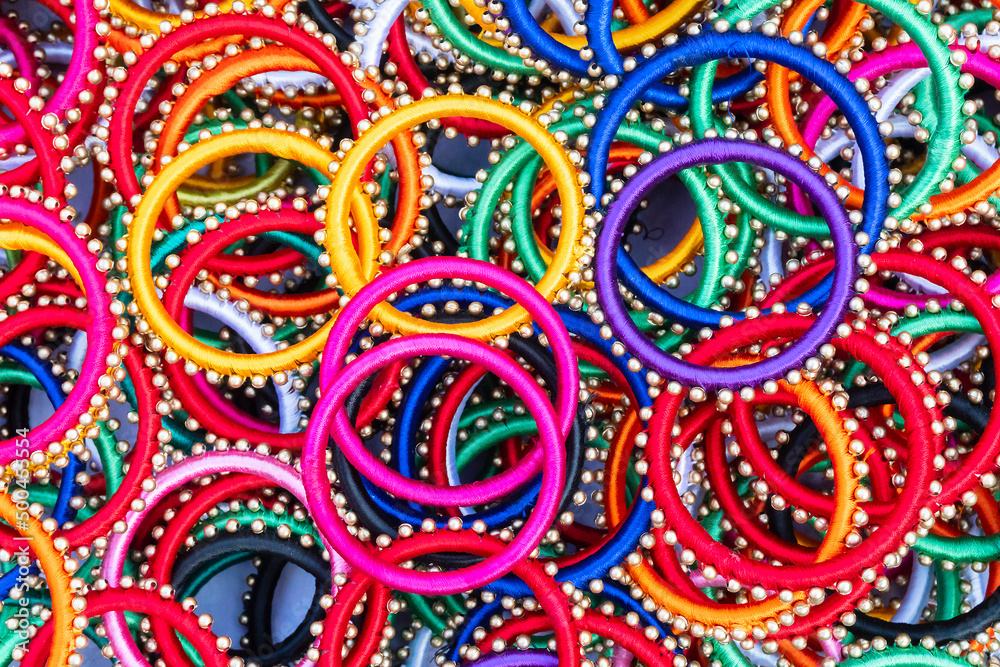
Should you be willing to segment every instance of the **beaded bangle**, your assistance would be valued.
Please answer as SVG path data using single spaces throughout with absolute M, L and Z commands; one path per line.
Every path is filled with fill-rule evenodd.
M 605 317 L 614 331 L 635 354 L 664 377 L 690 385 L 695 384 L 711 389 L 727 386 L 750 386 L 779 375 L 799 365 L 819 348 L 841 320 L 850 295 L 850 286 L 853 281 L 853 262 L 854 246 L 848 221 L 833 195 L 807 167 L 777 151 L 745 143 L 706 140 L 668 153 L 652 163 L 635 179 L 629 182 L 609 211 L 598 245 L 596 282 L 605 310 Z M 829 220 L 836 247 L 835 278 L 829 302 L 808 334 L 775 357 L 746 366 L 728 369 L 706 369 L 664 354 L 644 337 L 633 325 L 619 302 L 613 270 L 618 242 L 627 215 L 638 203 L 648 189 L 684 168 L 730 160 L 749 160 L 784 173 L 804 187 Z M 639 295 L 645 299 L 651 294 L 645 290 Z M 687 303 L 679 302 L 686 308 L 691 308 Z

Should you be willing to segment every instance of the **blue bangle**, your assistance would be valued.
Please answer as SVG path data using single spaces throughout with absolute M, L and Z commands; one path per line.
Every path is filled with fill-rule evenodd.
M 50 365 L 42 361 L 30 350 L 18 344 L 8 344 L 0 349 L 0 354 L 23 365 L 37 380 L 45 392 L 54 409 L 58 409 L 63 403 L 65 399 L 59 380 L 53 373 Z M 70 453 L 68 465 L 64 468 L 56 501 L 53 511 L 53 518 L 61 525 L 76 518 L 77 511 L 70 506 L 70 501 L 79 489 L 75 479 L 82 466 L 78 457 Z M 19 569 L 15 564 L 14 568 L 0 577 L 0 600 L 7 599 L 12 588 L 18 585 L 20 577 Z M 31 574 L 38 574 L 37 565 L 31 565 Z
M 662 51 L 625 78 L 621 86 L 610 95 L 595 124 L 588 155 L 591 193 L 600 200 L 604 193 L 604 180 L 610 148 L 616 129 L 634 103 L 652 83 L 681 67 L 688 67 L 737 53 L 774 62 L 796 71 L 822 88 L 838 105 L 854 130 L 863 159 L 867 186 L 862 207 L 864 218 L 862 229 L 869 237 L 861 253 L 869 253 L 881 234 L 889 195 L 888 168 L 878 127 L 866 104 L 848 80 L 839 74 L 831 64 L 815 56 L 807 49 L 793 45 L 784 39 L 766 37 L 756 33 L 718 33 L 706 32 Z M 668 317 L 689 326 L 719 326 L 722 317 L 739 315 L 694 306 L 667 293 L 646 276 L 627 253 L 618 251 L 616 261 L 619 274 L 624 283 L 646 303 Z M 829 275 L 798 300 L 816 307 L 827 299 L 833 278 Z
M 587 157 L 591 191 L 603 208 L 604 181 L 611 144 L 615 133 L 627 113 L 639 98 L 671 108 L 679 108 L 688 102 L 677 93 L 663 98 L 653 84 L 676 70 L 736 55 L 767 60 L 797 72 L 826 92 L 844 114 L 855 134 L 863 160 L 866 187 L 862 212 L 865 216 L 862 229 L 870 239 L 861 252 L 870 252 L 880 235 L 886 213 L 889 193 L 888 166 L 878 125 L 870 113 L 867 105 L 848 80 L 837 72 L 833 65 L 815 56 L 809 49 L 793 45 L 785 39 L 768 37 L 755 33 L 728 32 L 723 34 L 706 32 L 680 42 L 659 52 L 623 79 L 620 86 L 610 94 L 594 126 Z
M 0 349 L 0 354 L 20 363 L 36 378 L 44 390 L 53 408 L 57 409 L 63 404 L 65 397 L 58 378 L 53 374 L 50 364 L 39 359 L 34 352 L 18 344 L 9 344 Z M 79 489 L 74 479 L 82 466 L 77 456 L 69 454 L 69 462 L 63 471 L 56 503 L 53 510 L 53 518 L 61 525 L 76 518 L 76 510 L 70 507 L 69 502 Z
M 655 509 L 655 503 L 643 500 L 640 495 L 633 503 L 626 518 L 603 548 L 580 561 L 558 571 L 554 578 L 559 583 L 570 583 L 579 588 L 585 588 L 592 579 L 603 579 L 610 568 L 621 563 L 625 557 L 638 543 L 638 539 L 648 526 L 650 513 Z M 519 578 L 514 575 L 508 575 L 484 587 L 499 597 L 492 603 L 483 605 L 470 614 L 462 625 L 451 650 L 450 659 L 457 661 L 459 648 L 469 643 L 476 628 L 499 607 L 502 596 L 523 597 L 532 595 L 530 588 Z M 614 600 L 631 611 L 640 612 L 641 604 L 627 593 Z M 647 480 L 643 477 L 642 486 L 646 486 Z M 609 582 L 605 581 L 605 587 L 610 586 Z M 663 632 L 662 627 L 656 626 Z
M 510 21 L 512 29 L 531 51 L 536 59 L 543 59 L 552 64 L 554 68 L 565 70 L 578 77 L 587 77 L 589 65 L 580 55 L 579 51 L 560 43 L 539 26 L 524 0 L 504 0 L 503 14 Z M 612 0 L 591 0 L 583 22 L 588 26 L 588 44 L 595 52 L 597 64 L 601 66 L 603 73 L 621 76 L 625 74 L 622 59 L 613 43 L 612 32 Z M 741 71 L 718 81 L 713 89 L 713 103 L 725 102 L 744 94 L 765 78 L 751 66 Z M 687 100 L 681 96 L 678 88 L 670 84 L 657 83 L 653 86 L 658 92 L 659 97 L 646 100 L 671 108 L 682 109 L 687 107 Z M 668 104 L 661 100 L 672 100 Z
M 419 411 L 429 398 L 430 394 L 449 364 L 444 359 L 434 358 L 422 364 L 401 404 L 393 435 L 393 459 L 399 472 L 413 477 L 413 458 L 416 447 L 416 436 L 420 421 Z M 613 342 L 600 337 L 600 327 L 592 322 L 586 315 L 560 307 L 558 311 L 569 332 L 586 340 L 615 363 L 626 379 L 641 408 L 652 405 L 648 383 L 643 374 L 628 369 L 629 355 L 616 356 L 612 352 Z M 444 287 L 439 289 L 424 289 L 403 296 L 394 304 L 399 310 L 413 312 L 427 305 L 440 305 L 452 301 L 467 305 L 472 302 L 482 303 L 488 309 L 509 308 L 514 302 L 492 291 L 481 291 L 471 288 Z M 524 516 L 534 502 L 540 488 L 540 482 L 536 482 L 510 502 L 462 517 L 463 527 L 469 528 L 476 520 L 482 520 L 490 527 L 506 524 L 512 519 Z M 397 521 L 418 524 L 428 516 L 411 503 L 403 504 L 390 497 L 361 476 L 363 486 L 380 510 Z M 436 524 L 443 529 L 447 523 L 447 518 L 439 518 Z M 590 571 L 591 565 L 579 568 L 586 573 Z M 622 557 L 634 543 L 622 552 Z M 577 572 L 569 567 L 566 572 Z M 625 524 L 631 525 L 627 518 Z

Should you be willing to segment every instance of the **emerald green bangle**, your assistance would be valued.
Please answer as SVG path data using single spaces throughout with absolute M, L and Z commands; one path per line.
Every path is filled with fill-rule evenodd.
M 925 166 L 910 186 L 906 187 L 900 201 L 890 213 L 897 219 L 905 219 L 923 205 L 945 179 L 960 151 L 960 144 L 954 140 L 959 135 L 962 118 L 962 90 L 959 84 L 960 68 L 951 62 L 951 52 L 938 36 L 936 27 L 919 14 L 911 3 L 880 0 L 869 5 L 902 27 L 921 48 L 931 70 L 931 79 L 939 122 L 931 130 Z M 810 216 L 797 215 L 774 203 L 761 198 L 736 169 L 729 165 L 714 168 L 723 180 L 725 189 L 739 205 L 767 225 L 790 234 L 812 238 L 829 238 L 825 222 Z M 718 120 L 712 113 L 710 91 L 719 63 L 713 62 L 695 68 L 691 83 L 691 115 L 696 136 L 704 136 L 709 129 L 719 129 Z M 732 25 L 743 19 L 750 19 L 774 5 L 773 0 L 752 0 L 748 2 L 731 5 L 718 17 Z

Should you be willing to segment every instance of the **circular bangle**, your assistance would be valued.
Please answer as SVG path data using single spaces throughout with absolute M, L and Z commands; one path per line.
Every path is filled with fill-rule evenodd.
M 958 133 L 962 118 L 958 68 L 951 62 L 949 51 L 940 41 L 936 28 L 929 24 L 907 3 L 886 2 L 875 6 L 905 28 L 931 66 L 935 105 L 938 110 L 937 122 L 928 142 L 927 164 L 889 213 L 898 220 L 908 218 L 938 186 L 952 168 L 952 163 L 958 156 L 959 144 L 952 139 Z M 772 124 L 788 145 L 799 145 L 804 148 L 803 159 L 814 157 L 792 119 L 792 112 L 787 94 L 777 92 L 787 88 L 787 69 L 770 66 L 768 74 L 769 106 Z M 862 193 L 849 184 L 840 183 L 850 189 L 846 203 L 857 208 L 862 205 Z M 740 11 L 732 14 L 741 18 L 745 15 Z M 827 172 L 828 168 L 822 168 L 821 173 Z
M 148 269 L 151 245 L 157 217 L 174 186 L 207 162 L 228 155 L 244 153 L 250 145 L 259 151 L 296 160 L 327 173 L 331 154 L 311 140 L 297 134 L 260 128 L 238 131 L 213 137 L 197 144 L 169 163 L 147 189 L 138 206 L 130 227 L 127 248 L 128 271 L 133 297 L 142 315 L 159 337 L 182 358 L 203 368 L 232 376 L 258 378 L 300 368 L 318 355 L 332 324 L 328 323 L 306 340 L 268 354 L 249 356 L 221 352 L 197 341 L 170 317 L 156 293 L 153 277 Z
M 29 512 L 30 508 L 21 488 L 11 488 L 9 483 L 0 496 L 0 516 L 9 526 L 15 526 L 22 539 L 30 540 L 32 552 L 46 578 L 51 597 L 52 623 L 52 637 L 47 664 L 68 665 L 75 650 L 75 642 L 78 632 L 75 625 L 77 615 L 76 596 L 71 588 L 70 573 L 64 568 L 64 557 L 62 551 L 56 548 L 51 533 L 40 519 Z
M 107 554 L 102 565 L 102 575 L 113 589 L 120 585 L 128 545 L 143 519 L 160 500 L 177 488 L 193 479 L 222 472 L 239 471 L 258 476 L 289 491 L 300 500 L 304 500 L 305 492 L 297 473 L 288 466 L 273 459 L 248 452 L 208 452 L 196 458 L 188 459 L 171 467 L 156 477 L 156 487 L 151 491 L 143 491 L 140 497 L 146 503 L 143 510 L 129 512 L 124 532 L 116 533 L 109 542 Z M 125 630 L 124 617 L 120 612 L 109 612 L 103 616 L 112 646 L 120 660 L 130 660 L 142 665 L 142 653 Z M 333 549 L 329 549 L 331 556 L 331 573 L 345 572 L 345 563 Z
M 343 97 L 344 106 L 355 123 L 367 117 L 367 112 L 356 84 L 346 68 L 322 42 L 309 38 L 306 32 L 295 30 L 278 20 L 259 15 L 223 15 L 209 20 L 192 23 L 159 39 L 153 47 L 144 53 L 125 81 L 120 84 L 121 92 L 116 103 L 117 112 L 113 117 L 109 146 L 116 178 L 123 198 L 129 206 L 134 206 L 135 200 L 141 193 L 130 155 L 132 145 L 131 120 L 147 82 L 164 63 L 193 45 L 202 43 L 206 37 L 228 34 L 251 34 L 257 37 L 274 39 L 310 59 L 337 87 Z M 324 170 L 328 160 L 318 169 Z
M 545 298 L 523 281 L 516 279 L 488 263 L 456 258 L 430 258 L 406 263 L 379 277 L 349 301 L 338 317 L 338 325 L 328 343 L 320 369 L 320 382 L 323 387 L 329 386 L 335 373 L 342 369 L 349 342 L 358 326 L 367 318 L 379 324 L 383 331 L 394 333 L 444 333 L 469 336 L 481 340 L 495 339 L 510 333 L 517 327 L 496 328 L 493 321 L 507 322 L 512 319 L 509 315 L 521 311 L 540 325 L 552 349 L 561 381 L 557 391 L 556 406 L 561 433 L 565 437 L 569 432 L 576 414 L 579 371 L 573 360 L 569 336 L 560 319 Z M 448 276 L 454 281 L 479 283 L 500 290 L 516 301 L 501 314 L 466 324 L 457 324 L 422 321 L 383 302 L 389 295 L 429 276 Z M 517 326 L 524 324 L 519 318 Z M 537 459 L 529 465 L 539 464 Z
M 978 177 L 971 183 L 946 193 L 931 195 L 913 195 L 915 202 L 927 200 L 931 207 L 900 203 L 901 210 L 892 214 L 902 220 L 908 217 L 917 220 L 943 216 L 972 207 L 990 194 L 986 190 L 995 178 L 989 170 Z M 893 47 L 867 58 L 849 73 L 849 78 L 855 81 L 859 78 L 872 79 L 885 75 L 888 71 L 910 68 L 916 69 L 927 65 L 927 58 L 915 43 Z M 994 60 L 985 53 L 963 50 L 966 56 L 960 70 L 996 86 L 1000 85 Z M 805 145 L 813 145 L 825 121 L 832 109 L 828 101 L 824 99 L 812 109 L 802 132 L 802 137 Z M 943 98 L 935 97 L 935 107 L 940 106 L 939 99 L 951 100 L 958 85 L 952 83 L 948 95 Z M 797 210 L 802 210 L 805 204 L 800 193 L 792 191 Z M 941 142 L 952 135 L 936 131 L 930 137 L 937 142 Z M 901 98 L 907 91 L 905 85 L 893 88 L 893 97 Z M 954 161 L 941 158 L 935 163 L 952 170 Z M 936 58 L 936 63 L 949 57 L 948 49 L 940 49 L 943 53 Z M 940 112 L 946 118 L 960 118 L 958 113 Z M 883 110 L 888 111 L 895 105 L 885 104 Z M 950 101 L 951 109 L 957 108 L 958 102 Z
M 879 238 L 885 214 L 888 195 L 888 168 L 881 150 L 874 149 L 882 144 L 876 125 L 862 101 L 830 64 L 783 40 L 767 38 L 757 34 L 705 33 L 662 51 L 624 78 L 622 83 L 608 98 L 597 119 L 588 155 L 588 170 L 591 192 L 598 202 L 605 204 L 603 176 L 612 135 L 611 128 L 617 126 L 638 97 L 643 97 L 650 84 L 676 69 L 680 65 L 688 66 L 726 56 L 734 49 L 753 57 L 759 56 L 799 72 L 822 87 L 845 113 L 865 155 L 866 182 L 870 184 L 865 198 L 863 231 L 869 236 L 864 251 Z M 686 98 L 675 99 L 650 100 L 668 107 L 686 103 Z M 768 216 L 762 215 L 749 206 L 749 202 L 744 202 L 749 212 L 773 223 Z
M 310 507 L 321 530 L 350 563 L 396 589 L 418 593 L 438 592 L 446 594 L 476 587 L 510 571 L 514 564 L 534 549 L 553 519 L 562 494 L 565 460 L 555 414 L 544 395 L 521 367 L 482 343 L 444 334 L 418 334 L 385 343 L 367 352 L 345 367 L 327 384 L 311 420 L 302 454 L 303 475 L 312 500 Z M 326 488 L 329 483 L 325 471 L 317 463 L 325 459 L 326 441 L 331 431 L 341 449 L 358 469 L 370 479 L 377 479 L 380 487 L 399 498 L 441 505 L 476 505 L 494 498 L 523 482 L 520 475 L 507 485 L 496 482 L 477 483 L 444 489 L 413 481 L 383 467 L 364 449 L 342 409 L 346 396 L 361 378 L 396 359 L 418 352 L 428 354 L 447 354 L 483 364 L 521 393 L 529 409 L 539 422 L 539 435 L 543 446 L 542 489 L 534 510 L 516 538 L 502 555 L 462 570 L 445 573 L 414 572 L 389 566 L 358 544 L 342 522 Z
M 359 139 L 341 162 L 331 182 L 331 193 L 353 190 L 368 162 L 379 148 L 403 128 L 408 128 L 448 113 L 460 112 L 469 117 L 486 119 L 509 128 L 521 136 L 537 150 L 558 180 L 563 222 L 559 245 L 545 275 L 535 287 L 550 302 L 585 262 L 586 252 L 580 241 L 586 236 L 583 196 L 577 184 L 579 176 L 562 147 L 540 124 L 508 106 L 490 99 L 459 95 L 424 98 L 403 107 L 383 118 Z M 326 232 L 325 244 L 335 275 L 348 296 L 354 297 L 374 274 L 378 264 L 366 262 L 353 252 L 349 237 L 347 199 L 331 196 L 327 201 Z M 508 333 L 523 323 L 524 311 L 517 305 L 499 316 L 491 317 L 468 328 L 455 327 L 454 331 L 480 338 L 488 330 L 492 336 Z M 386 304 L 375 307 L 373 316 L 388 329 L 402 329 L 409 319 Z M 355 217 L 355 224 L 360 225 L 358 237 L 366 237 L 365 228 L 375 223 L 369 215 L 363 218 Z
M 92 427 L 86 427 L 105 402 L 95 396 L 100 394 L 112 366 L 117 366 L 112 348 L 113 330 L 117 323 L 102 273 L 84 244 L 54 213 L 48 211 L 18 190 L 10 190 L 9 196 L 0 200 L 0 211 L 6 219 L 16 221 L 0 225 L 0 232 L 6 238 L 1 242 L 4 247 L 41 251 L 56 256 L 77 279 L 90 303 L 85 317 L 89 343 L 85 366 L 75 385 L 53 417 L 29 432 L 26 437 L 28 451 L 40 453 L 32 461 L 32 465 L 47 461 L 41 450 L 56 442 L 60 452 L 64 452 L 87 435 Z M 46 326 L 52 321 L 44 322 L 45 313 L 40 308 L 6 320 L 2 337 L 4 345 L 13 337 L 34 329 L 31 318 L 40 318 L 39 324 Z M 17 458 L 13 451 L 17 443 L 12 439 L 0 443 L 0 454 L 7 463 Z M 82 422 L 81 415 L 89 415 Z
M 192 579 L 194 571 L 209 563 L 218 561 L 229 555 L 239 553 L 279 555 L 283 560 L 306 570 L 316 578 L 316 590 L 314 594 L 314 605 L 311 609 L 312 623 L 321 621 L 325 614 L 318 601 L 330 590 L 331 585 L 329 567 L 315 551 L 305 551 L 289 541 L 280 539 L 273 533 L 258 533 L 248 530 L 243 532 L 224 533 L 214 540 L 198 543 L 178 560 L 174 568 L 172 580 L 178 589 L 187 592 L 184 584 Z M 256 656 L 246 650 L 230 650 L 228 655 L 256 661 L 262 666 L 292 660 L 304 654 L 315 639 L 309 631 L 309 620 L 302 627 L 305 632 L 297 631 L 292 642 L 284 640 L 270 645 L 268 655 Z M 181 656 L 173 656 L 172 664 L 184 665 L 188 661 L 181 661 Z M 312 554 L 311 558 L 303 554 Z
M 628 348 L 654 370 L 669 380 L 712 389 L 729 386 L 733 387 L 752 386 L 799 366 L 827 340 L 842 318 L 850 296 L 854 273 L 854 246 L 849 222 L 834 195 L 808 167 L 778 151 L 752 144 L 732 141 L 708 140 L 676 149 L 655 161 L 628 183 L 606 216 L 595 260 L 597 287 L 606 320 Z M 806 188 L 829 222 L 836 246 L 835 278 L 829 302 L 808 334 L 774 357 L 751 365 L 732 368 L 704 368 L 663 353 L 635 328 L 620 302 L 614 272 L 619 238 L 628 214 L 651 187 L 684 168 L 730 160 L 747 160 L 780 171 Z

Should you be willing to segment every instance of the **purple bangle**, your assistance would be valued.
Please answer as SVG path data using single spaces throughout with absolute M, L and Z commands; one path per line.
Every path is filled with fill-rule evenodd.
M 578 364 L 567 329 L 549 302 L 528 282 L 488 262 L 454 257 L 433 257 L 412 261 L 387 271 L 359 291 L 338 314 L 336 325 L 329 335 L 320 366 L 320 387 L 327 387 L 332 379 L 343 366 L 344 358 L 359 327 L 377 305 L 393 294 L 411 285 L 440 276 L 477 282 L 498 290 L 512 298 L 527 311 L 544 333 L 553 352 L 559 381 L 555 405 L 562 439 L 568 437 L 577 413 L 580 377 Z M 541 450 L 535 446 L 507 472 L 517 474 L 518 484 L 536 475 L 541 468 Z M 429 333 L 433 323 L 413 319 L 418 324 L 413 331 L 398 331 L 392 333 Z M 442 333 L 453 327 L 447 324 L 439 324 L 432 327 Z M 515 490 L 517 484 L 504 487 L 504 493 Z M 408 322 L 411 316 L 405 314 L 401 322 Z
M 559 656 L 548 651 L 536 650 L 508 650 L 502 653 L 489 654 L 477 660 L 464 663 L 463 665 L 479 667 L 558 667 L 559 661 Z M 615 651 L 620 648 L 616 644 Z
M 150 491 L 143 491 L 140 497 L 145 504 L 141 512 L 129 511 L 123 519 L 125 529 L 123 533 L 113 532 L 100 573 L 111 587 L 119 587 L 130 543 L 146 516 L 155 505 L 175 490 L 195 479 L 208 475 L 223 473 L 244 473 L 257 476 L 288 491 L 306 505 L 306 493 L 299 475 L 294 469 L 276 459 L 251 452 L 228 452 L 210 452 L 195 458 L 190 458 L 168 468 L 154 477 L 155 487 Z M 103 616 L 108 637 L 115 654 L 125 667 L 148 667 L 148 663 L 129 632 L 122 612 L 109 612 Z M 329 544 L 324 544 L 331 556 L 331 570 L 334 575 L 349 571 L 347 564 Z
M 565 481 L 566 455 L 553 408 L 544 391 L 521 365 L 485 343 L 448 334 L 420 334 L 392 339 L 368 351 L 347 365 L 327 385 L 311 417 L 301 457 L 301 467 L 310 512 L 320 531 L 349 563 L 393 589 L 426 595 L 447 595 L 480 587 L 508 573 L 534 551 L 555 520 Z M 361 381 L 394 361 L 424 355 L 446 355 L 480 364 L 515 389 L 537 422 L 543 460 L 540 496 L 527 521 L 507 549 L 473 566 L 449 572 L 421 572 L 388 564 L 349 532 L 332 499 L 327 464 L 327 444 L 331 436 L 352 465 L 374 483 L 395 497 L 438 506 L 473 506 L 496 499 L 532 478 L 531 471 L 524 468 L 510 469 L 489 480 L 447 488 L 438 487 L 408 478 L 385 466 L 368 451 L 356 433 L 344 409 L 344 401 Z M 347 323 L 338 321 L 337 328 Z
M 699 386 L 709 390 L 727 387 L 756 386 L 765 380 L 779 377 L 793 368 L 797 368 L 828 339 L 842 319 L 852 293 L 857 249 L 853 239 L 853 231 L 844 208 L 822 178 L 801 161 L 773 148 L 742 141 L 710 139 L 678 147 L 641 169 L 620 193 L 608 211 L 599 240 L 595 259 L 597 287 L 607 322 L 626 348 L 645 364 L 669 380 L 676 380 L 688 386 Z M 757 363 L 731 368 L 705 367 L 680 360 L 662 351 L 633 324 L 621 300 L 616 273 L 616 259 L 625 227 L 632 212 L 653 187 L 680 171 L 688 168 L 727 162 L 743 162 L 755 164 L 782 174 L 805 190 L 828 223 L 835 246 L 835 266 L 830 294 L 821 314 L 803 337 L 777 355 Z

